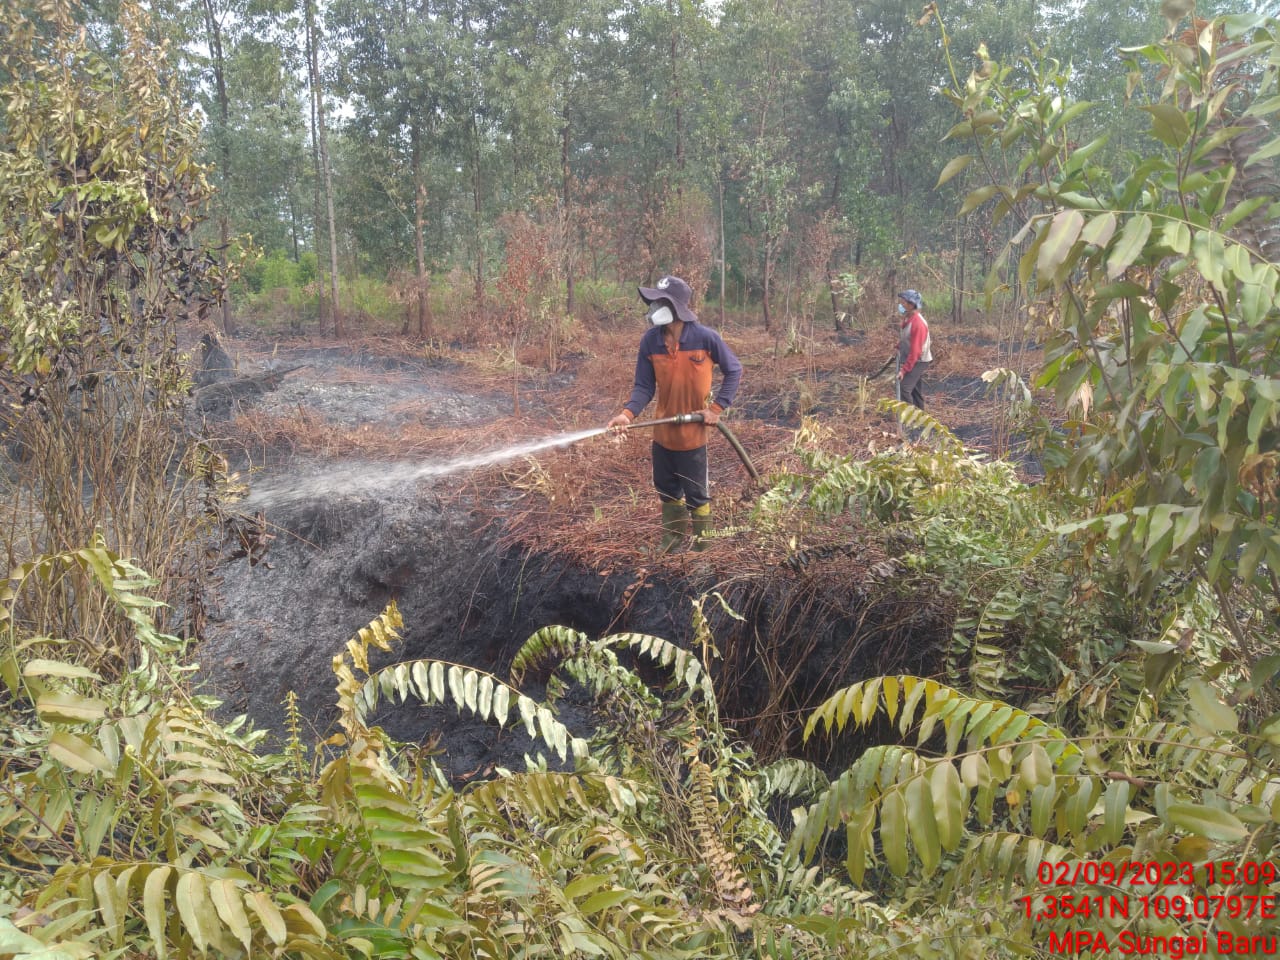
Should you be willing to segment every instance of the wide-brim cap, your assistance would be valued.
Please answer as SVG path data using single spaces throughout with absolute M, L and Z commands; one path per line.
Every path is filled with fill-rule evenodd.
M 692 294 L 690 286 L 683 279 L 673 276 L 663 276 L 654 288 L 639 287 L 638 291 L 641 298 L 647 305 L 663 299 L 670 303 L 677 317 L 684 322 L 697 322 L 697 315 L 689 306 Z

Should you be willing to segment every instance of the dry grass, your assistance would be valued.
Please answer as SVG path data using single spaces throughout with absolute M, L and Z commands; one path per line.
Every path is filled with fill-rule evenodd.
M 326 369 L 323 382 L 373 386 L 415 380 L 462 393 L 492 398 L 494 417 L 481 426 L 456 425 L 430 417 L 430 404 L 405 401 L 387 409 L 387 414 L 423 413 L 391 427 L 384 424 L 339 425 L 302 406 L 287 414 L 244 413 L 231 426 L 231 432 L 248 450 L 338 459 L 447 460 L 469 457 L 533 439 L 604 424 L 629 394 L 640 328 L 596 331 L 588 342 L 571 344 L 555 378 L 536 366 L 547 359 L 539 344 L 527 344 L 520 354 L 521 416 L 512 415 L 511 370 L 495 366 L 495 348 L 452 349 L 447 366 L 414 366 L 422 345 L 389 336 L 345 343 L 354 361 Z M 537 551 L 554 551 L 600 571 L 637 565 L 656 538 L 656 497 L 651 486 L 648 431 L 637 430 L 620 441 L 604 436 L 466 474 L 454 491 L 473 500 L 500 527 L 503 541 Z M 784 337 L 766 334 L 760 326 L 730 322 L 723 333 L 745 366 L 742 388 L 726 422 L 739 438 L 762 476 L 798 470 L 793 444 L 800 416 L 812 416 L 830 432 L 835 447 L 863 457 L 899 442 L 895 423 L 875 406 L 880 398 L 893 396 L 893 371 L 865 382 L 897 345 L 892 323 L 852 344 L 837 341 L 833 332 L 820 331 L 789 355 Z M 979 375 L 1001 359 L 994 347 L 964 342 L 935 327 L 935 359 L 927 383 L 929 412 L 967 438 L 989 434 L 996 414 Z M 746 527 L 756 489 L 727 442 L 714 433 L 709 446 L 716 521 L 722 527 Z M 744 536 L 719 538 L 699 559 L 744 573 L 743 564 L 764 571 L 780 558 L 754 555 Z M 408 364 L 399 370 L 366 366 L 359 358 L 381 358 Z M 241 350 L 242 359 L 266 358 L 274 349 L 266 345 Z M 333 346 L 329 343 L 295 341 L 289 348 Z M 659 562 L 681 566 L 691 561 L 678 554 Z
M 501 546 L 535 555 L 553 555 L 587 570 L 629 578 L 616 615 L 621 618 L 651 583 L 686 581 L 695 592 L 716 589 L 749 620 L 749 628 L 721 621 L 715 635 L 724 655 L 717 668 L 725 717 L 754 742 L 763 757 L 792 748 L 797 716 L 813 705 L 795 700 L 799 689 L 817 697 L 844 678 L 891 664 L 914 664 L 923 655 L 921 638 L 945 629 L 947 613 L 905 596 L 895 577 L 876 572 L 887 563 L 884 546 L 850 519 L 768 534 L 753 530 L 752 515 L 760 491 L 723 437 L 711 433 L 710 467 L 717 537 L 705 552 L 653 556 L 659 536 L 657 498 L 652 488 L 648 430 L 637 430 L 618 439 L 606 435 L 458 474 L 436 494 L 455 499 L 489 528 Z M 446 462 L 605 423 L 629 396 L 640 326 L 599 331 L 562 354 L 555 375 L 537 366 L 548 359 L 535 343 L 520 353 L 521 416 L 512 415 L 512 368 L 495 362 L 501 353 L 490 346 L 451 349 L 446 363 L 416 363 L 418 346 L 388 338 L 351 343 L 351 362 L 324 370 L 324 383 L 350 382 L 374 387 L 413 382 L 490 402 L 493 416 L 475 426 L 432 415 L 431 404 L 397 399 L 383 423 L 343 427 L 304 407 L 272 417 L 258 411 L 235 420 L 231 430 L 247 448 L 316 458 Z M 892 322 L 849 344 L 821 331 L 788 354 L 786 341 L 752 326 L 731 323 L 723 333 L 745 364 L 743 386 L 726 422 L 749 453 L 763 480 L 804 469 L 795 445 L 802 415 L 822 427 L 825 446 L 862 458 L 901 443 L 895 422 L 876 408 L 879 399 L 894 396 L 893 371 L 867 382 L 897 345 Z M 935 361 L 927 385 L 930 412 L 975 446 L 995 435 L 996 411 L 980 378 L 984 369 L 1009 363 L 995 347 L 961 339 L 935 328 Z M 824 634 L 795 625 L 832 625 Z M 398 362 L 367 366 L 369 357 Z

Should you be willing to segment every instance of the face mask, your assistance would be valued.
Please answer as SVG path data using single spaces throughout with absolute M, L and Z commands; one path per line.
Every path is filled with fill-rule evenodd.
M 674 320 L 674 316 L 669 306 L 664 303 L 651 309 L 648 315 L 650 322 L 654 325 L 665 325 L 670 323 Z
M 897 306 L 898 313 L 901 315 L 905 315 L 906 309 L 903 304 L 899 303 Z

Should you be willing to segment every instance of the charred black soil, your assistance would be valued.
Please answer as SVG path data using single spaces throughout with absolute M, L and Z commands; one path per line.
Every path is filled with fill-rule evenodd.
M 724 598 L 703 602 L 719 656 L 710 662 L 725 719 L 767 754 L 798 750 L 804 712 L 844 683 L 889 671 L 935 674 L 951 617 L 946 599 L 913 597 L 895 588 L 893 559 L 876 543 L 824 543 L 796 554 L 773 556 L 739 534 L 727 536 L 704 553 L 655 558 L 656 523 L 648 479 L 647 441 L 616 444 L 595 440 L 479 470 L 406 481 L 399 466 L 413 461 L 445 461 L 519 440 L 602 424 L 626 392 L 630 359 L 613 357 L 603 373 L 584 358 L 550 376 L 526 376 L 519 415 L 500 379 L 474 377 L 460 361 L 429 362 L 382 348 L 342 351 L 310 345 L 282 348 L 231 344 L 237 368 L 215 378 L 220 382 L 289 367 L 277 384 L 205 417 L 204 431 L 222 441 L 252 488 L 243 512 L 258 512 L 272 543 L 260 563 L 224 563 L 212 591 L 207 628 L 197 655 L 205 688 L 264 728 L 283 731 L 285 696 L 294 692 L 304 721 L 323 734 L 335 721 L 333 656 L 393 599 L 406 622 L 394 659 L 435 658 L 505 675 L 514 653 L 540 627 L 563 624 L 592 638 L 621 631 L 653 634 L 693 648 L 693 601 L 712 590 Z M 494 764 L 510 765 L 532 746 L 522 734 L 500 732 L 448 710 L 405 705 L 384 711 L 378 720 L 395 739 L 430 745 L 457 779 L 480 775 Z M 779 405 L 776 385 L 804 376 L 804 369 L 771 371 L 751 388 L 752 359 L 744 352 L 748 373 L 741 410 L 768 412 L 768 424 L 740 415 L 733 423 L 763 474 L 786 468 L 784 452 L 803 411 Z M 748 516 L 755 492 L 726 444 L 713 449 L 713 490 L 722 522 L 731 527 Z M 846 354 L 809 382 L 829 410 L 847 410 L 848 376 L 866 350 Z M 943 370 L 935 390 L 956 392 L 957 428 L 980 430 L 973 375 Z M 855 442 L 884 445 L 891 436 L 874 407 Z M 614 400 L 588 384 L 603 377 L 615 377 Z M 253 490 L 273 488 L 271 501 L 255 504 Z

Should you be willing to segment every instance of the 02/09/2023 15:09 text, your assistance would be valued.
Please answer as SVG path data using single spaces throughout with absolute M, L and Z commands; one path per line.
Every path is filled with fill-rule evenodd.
M 1224 884 L 1267 885 L 1280 881 L 1280 862 L 1272 860 L 1209 861 L 1199 865 L 1186 861 L 1115 861 L 1079 860 L 1075 861 L 1041 861 L 1037 866 L 1037 880 L 1043 886 L 1113 886 L 1132 885 L 1183 886 Z

